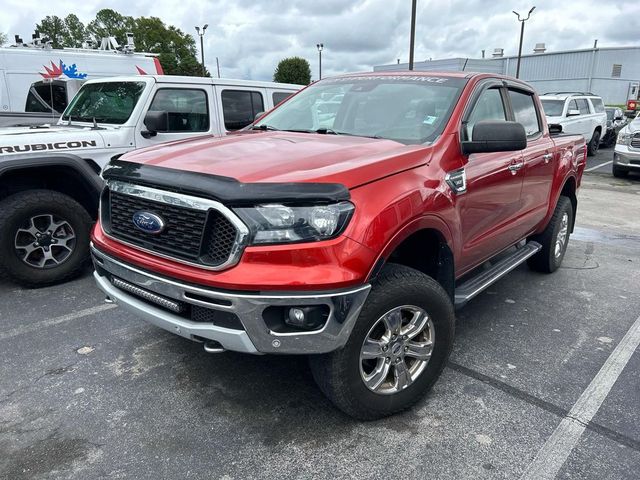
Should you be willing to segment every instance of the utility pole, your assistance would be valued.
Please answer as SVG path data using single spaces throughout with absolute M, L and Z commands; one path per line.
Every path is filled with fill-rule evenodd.
M 319 53 L 319 80 L 323 79 L 322 78 L 322 59 L 323 43 L 320 43 L 316 45 Z
M 410 39 L 409 65 L 409 70 L 414 70 L 414 54 L 415 38 L 415 34 L 416 14 L 417 0 L 412 0 L 411 26 Z
M 521 23 L 519 46 L 517 61 L 516 74 L 516 78 L 520 78 L 519 77 L 521 58 L 522 46 L 523 42 L 524 28 L 525 22 L 529 19 L 531 14 L 536 7 L 534 5 L 529 11 L 526 18 L 521 19 L 520 14 L 514 10 L 513 13 L 517 15 L 518 19 Z
M 206 70 L 205 65 L 204 56 L 203 37 L 207 28 L 208 28 L 208 24 L 205 24 L 202 28 L 201 30 L 199 26 L 196 26 L 195 28 L 200 38 L 201 50 L 202 77 L 203 75 L 203 78 L 206 74 Z

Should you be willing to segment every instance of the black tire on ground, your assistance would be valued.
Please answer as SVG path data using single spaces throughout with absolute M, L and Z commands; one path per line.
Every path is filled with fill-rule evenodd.
M 588 156 L 595 156 L 598 150 L 600 142 L 600 131 L 596 130 L 595 130 L 592 137 L 591 141 L 588 143 L 587 148 L 587 152 Z
M 573 219 L 573 209 L 572 204 L 569 198 L 562 196 L 559 199 L 552 217 L 544 231 L 540 234 L 531 237 L 530 240 L 538 242 L 542 245 L 542 249 L 528 260 L 528 265 L 532 270 L 550 274 L 559 268 L 565 255 Z M 564 240 L 558 254 L 556 248 L 560 234 L 564 237 Z
M 355 324 L 349 339 L 343 349 L 322 355 L 314 355 L 309 357 L 312 373 L 318 385 L 325 395 L 340 409 L 352 417 L 363 420 L 373 420 L 397 413 L 410 407 L 422 398 L 437 380 L 445 365 L 452 348 L 455 328 L 455 317 L 452 302 L 444 290 L 435 280 L 416 270 L 402 265 L 388 264 L 373 285 L 368 298 Z M 435 340 L 432 353 L 422 373 L 404 389 L 391 394 L 383 394 L 372 391 L 365 384 L 361 374 L 360 350 L 371 329 L 384 314 L 397 307 L 412 305 L 424 310 L 432 321 Z
M 626 178 L 628 175 L 629 171 L 614 164 L 612 167 L 612 173 L 614 177 L 619 178 Z
M 63 282 L 71 279 L 80 274 L 89 262 L 89 236 L 92 220 L 88 213 L 77 201 L 66 195 L 55 191 L 35 189 L 14 194 L 0 202 L 0 269 L 4 275 L 14 282 L 26 287 L 39 287 Z M 30 218 L 38 218 L 38 233 L 47 233 L 41 230 L 40 222 L 47 222 L 48 215 L 52 215 L 51 221 L 62 225 L 48 238 L 54 238 L 54 242 L 58 244 L 62 241 L 62 235 L 68 238 L 75 234 L 75 238 L 69 241 L 71 252 L 58 246 L 54 248 L 49 246 L 51 253 L 56 252 L 58 264 L 51 260 L 46 261 L 43 268 L 29 264 L 21 259 L 26 255 L 26 250 L 19 250 L 15 248 L 16 241 L 21 246 L 30 242 L 30 233 L 20 233 L 18 239 L 18 230 L 31 228 Z M 44 255 L 44 250 L 39 249 L 29 257 L 30 263 L 37 263 L 38 255 Z

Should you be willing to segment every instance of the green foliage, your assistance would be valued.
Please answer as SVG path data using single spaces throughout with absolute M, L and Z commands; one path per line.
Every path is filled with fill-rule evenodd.
M 273 79 L 275 82 L 288 83 L 303 85 L 308 85 L 311 80 L 311 72 L 309 62 L 305 59 L 298 57 L 290 57 L 280 61 L 274 73 Z
M 3 46 L 7 41 L 7 35 L 2 32 L 0 32 L 0 46 Z
M 202 75 L 202 68 L 197 58 L 197 50 L 194 38 L 171 25 L 165 25 L 163 21 L 156 17 L 142 17 L 136 18 L 123 15 L 111 9 L 102 9 L 96 14 L 96 18 L 88 23 L 85 27 L 75 14 L 70 14 L 63 20 L 55 16 L 46 16 L 36 27 L 43 35 L 53 41 L 54 48 L 69 47 L 79 47 L 88 35 L 93 35 L 98 44 L 103 37 L 114 37 L 120 45 L 126 45 L 126 33 L 130 32 L 134 34 L 134 39 L 137 51 L 157 53 L 165 74 L 178 75 L 198 76 Z M 206 72 L 206 76 L 211 76 Z

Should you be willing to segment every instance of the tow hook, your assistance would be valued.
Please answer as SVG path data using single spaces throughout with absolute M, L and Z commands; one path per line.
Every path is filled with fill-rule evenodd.
M 225 350 L 220 343 L 219 343 L 215 341 L 206 341 L 204 344 L 204 351 L 211 354 L 217 353 L 221 353 L 225 352 Z

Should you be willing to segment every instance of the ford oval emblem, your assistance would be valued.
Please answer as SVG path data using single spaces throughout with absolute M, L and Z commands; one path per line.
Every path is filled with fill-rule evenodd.
M 162 232 L 165 227 L 165 223 L 163 219 L 159 216 L 150 212 L 144 211 L 138 211 L 133 214 L 132 220 L 135 226 L 140 230 L 146 233 L 154 234 L 158 234 Z

